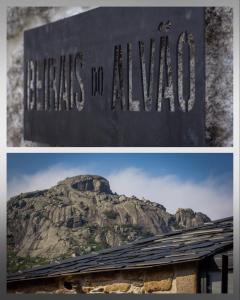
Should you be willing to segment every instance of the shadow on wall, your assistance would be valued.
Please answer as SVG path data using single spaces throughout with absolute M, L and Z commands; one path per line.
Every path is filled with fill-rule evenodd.
M 205 31 L 206 39 L 206 137 L 207 145 L 212 146 L 232 146 L 233 140 L 233 41 L 232 12 L 232 8 L 205 8 L 205 21 L 206 27 Z M 23 136 L 23 34 L 24 30 L 58 20 L 87 10 L 87 7 L 65 8 L 34 8 L 30 7 L 24 8 L 16 7 L 8 9 L 7 39 L 8 51 L 7 63 L 8 65 L 7 106 L 7 140 L 8 146 L 47 146 L 42 144 L 24 141 Z

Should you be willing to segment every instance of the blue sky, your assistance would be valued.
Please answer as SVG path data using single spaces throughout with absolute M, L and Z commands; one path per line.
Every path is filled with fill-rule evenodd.
M 208 176 L 227 173 L 232 173 L 232 156 L 229 154 L 161 154 L 152 153 L 146 154 L 93 154 L 78 154 L 80 153 L 72 154 L 40 153 L 42 154 L 8 154 L 8 180 L 10 180 L 13 175 L 32 174 L 40 170 L 48 168 L 56 164 L 62 164 L 72 168 L 78 165 L 83 167 L 88 166 L 94 171 L 99 174 L 106 174 L 109 172 L 114 171 L 131 166 L 143 169 L 153 175 L 171 174 L 175 174 L 180 176 L 184 179 L 202 180 Z
M 8 154 L 8 196 L 10 197 L 19 193 L 33 190 L 47 188 L 55 184 L 60 180 L 68 176 L 72 176 L 80 174 L 95 174 L 105 176 L 110 182 L 111 187 L 114 192 L 128 195 L 133 194 L 139 197 L 143 197 L 162 204 L 172 213 L 179 207 L 191 206 L 191 208 L 198 209 L 212 216 L 213 218 L 222 217 L 226 214 L 231 214 L 232 208 L 232 154 L 163 154 L 159 153 L 137 154 L 84 154 L 80 153 L 76 154 L 46 154 L 42 153 L 40 154 Z M 217 208 L 220 204 L 221 208 Z M 197 201 L 202 203 L 197 204 Z

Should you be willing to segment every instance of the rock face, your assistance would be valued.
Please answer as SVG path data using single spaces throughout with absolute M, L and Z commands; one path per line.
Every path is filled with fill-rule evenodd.
M 196 226 L 203 223 L 209 222 L 211 220 L 204 214 L 199 212 L 195 213 L 192 209 L 183 209 L 179 208 L 176 213 L 175 216 L 176 221 L 179 226 L 181 227 L 185 227 L 187 228 Z
M 8 247 L 14 252 L 17 257 L 35 257 L 45 259 L 49 262 L 102 249 L 128 243 L 136 239 L 167 232 L 181 228 L 186 228 L 204 223 L 210 220 L 205 214 L 195 213 L 189 209 L 179 209 L 175 215 L 168 213 L 163 205 L 146 200 L 140 200 L 134 196 L 129 197 L 112 193 L 108 182 L 104 177 L 89 175 L 82 175 L 63 180 L 53 187 L 47 190 L 24 193 L 10 199 L 7 204 L 8 234 Z
M 74 177 L 65 179 L 65 180 L 58 183 L 60 184 L 58 185 L 65 184 L 71 185 L 72 188 L 77 190 L 80 191 L 87 191 L 105 193 L 112 194 L 112 192 L 110 188 L 109 183 L 106 179 L 100 176 L 86 175 L 82 175 Z

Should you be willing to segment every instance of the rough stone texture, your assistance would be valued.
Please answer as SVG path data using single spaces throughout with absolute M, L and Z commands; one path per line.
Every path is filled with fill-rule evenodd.
M 50 22 L 51 16 L 49 13 L 49 9 L 46 7 L 39 8 L 37 7 L 28 7 L 24 8 L 18 7 L 14 7 L 16 8 L 8 8 L 7 12 L 8 14 L 8 22 L 10 21 L 11 25 L 8 23 L 9 26 L 7 28 L 7 34 L 8 38 L 13 38 L 24 30 L 24 28 L 28 26 L 31 21 L 31 19 L 38 18 L 43 19 L 44 22 Z
M 10 199 L 7 204 L 7 214 L 8 224 L 7 228 L 9 252 L 8 263 L 10 264 L 14 257 L 10 256 L 11 250 L 19 257 L 43 258 L 48 260 L 44 263 L 100 250 L 104 248 L 118 246 L 135 240 L 153 235 L 168 232 L 180 228 L 188 228 L 194 225 L 200 225 L 210 219 L 203 214 L 198 216 L 191 210 L 181 209 L 181 219 L 178 212 L 176 215 L 169 214 L 162 205 L 146 200 L 141 200 L 135 197 L 120 196 L 111 191 L 108 181 L 103 177 L 92 175 L 80 175 L 60 181 L 57 185 L 47 190 L 23 193 Z
M 232 10 L 229 8 L 208 8 L 205 10 L 206 38 L 206 135 L 207 145 L 212 146 L 231 146 L 233 143 L 233 66 L 233 40 L 232 17 Z M 23 30 L 63 18 L 82 11 L 87 8 L 10 8 L 8 11 L 8 85 L 7 89 L 8 99 L 7 115 L 8 125 L 8 146 L 44 146 L 43 144 L 35 143 L 23 140 L 23 67 L 22 63 L 23 51 Z
M 108 293 L 112 293 L 116 292 L 121 293 L 125 293 L 130 289 L 131 285 L 128 283 L 112 283 L 114 284 L 107 285 L 104 287 L 103 292 Z
M 47 278 L 42 285 L 41 280 L 37 280 L 20 284 L 9 284 L 8 288 L 8 292 L 17 293 L 42 293 L 67 294 L 74 294 L 78 293 L 91 294 L 109 294 L 113 293 L 118 294 L 130 293 L 139 294 L 145 294 L 180 293 L 196 293 L 197 291 L 196 283 L 197 277 L 197 268 L 195 263 L 187 263 L 176 266 L 167 266 L 148 269 L 132 270 L 87 274 L 88 275 L 75 275 L 71 277 L 67 277 L 57 278 L 55 282 L 47 283 Z
M 170 291 L 172 287 L 172 284 L 174 275 L 173 270 L 169 269 L 170 270 L 159 272 L 160 271 L 152 272 L 154 271 L 147 272 L 147 273 L 144 279 L 144 290 L 146 293 L 150 293 L 160 291 Z
M 207 112 L 206 117 L 207 140 L 209 146 L 232 146 L 233 142 L 233 30 L 232 21 L 233 19 L 232 8 L 208 8 L 205 13 L 206 25 L 206 108 Z
M 178 292 L 181 293 L 188 293 L 193 294 L 191 293 L 196 293 L 197 287 L 197 265 L 196 265 L 192 264 L 194 265 L 190 265 L 182 266 L 184 265 L 176 266 L 175 270 L 176 282 L 176 287 Z
M 74 177 L 68 178 L 63 181 L 58 183 L 59 185 L 64 184 L 69 184 L 75 189 L 79 191 L 88 191 L 112 194 L 112 192 L 110 188 L 109 183 L 106 179 L 100 176 L 88 175 L 81 175 Z
M 186 227 L 192 227 L 198 225 L 200 221 L 201 223 L 202 221 L 205 223 L 210 221 L 210 220 L 205 214 L 198 212 L 195 213 L 192 209 L 185 209 L 179 208 L 176 213 L 175 215 L 177 223 L 181 226 Z
M 76 294 L 78 293 L 74 290 L 69 290 L 65 288 L 62 288 L 57 290 L 56 289 L 55 294 Z

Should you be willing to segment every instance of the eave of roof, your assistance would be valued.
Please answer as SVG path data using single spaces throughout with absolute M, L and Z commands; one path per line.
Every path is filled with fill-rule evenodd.
M 207 223 L 203 225 L 189 229 L 180 230 L 155 236 L 150 238 L 134 241 L 133 243 L 115 248 L 111 248 L 100 251 L 96 253 L 86 255 L 67 259 L 61 262 L 35 268 L 8 275 L 7 281 L 10 282 L 43 278 L 50 278 L 78 274 L 82 274 L 131 269 L 148 268 L 173 264 L 190 262 L 191 261 L 198 261 L 204 258 L 215 254 L 233 245 L 233 217 L 227 218 Z

